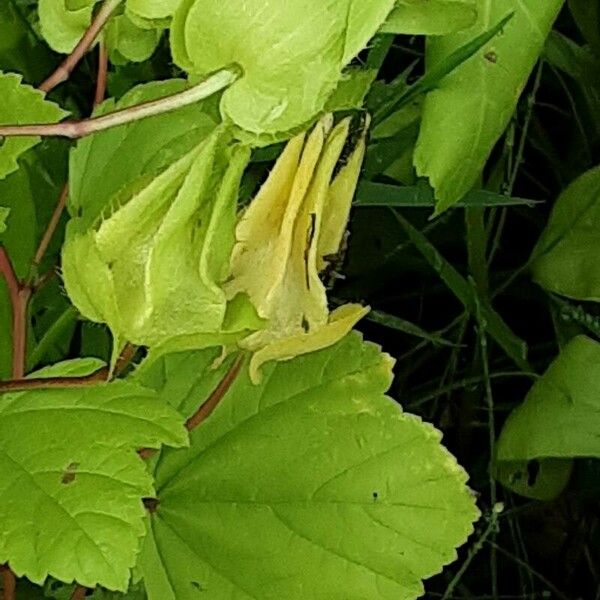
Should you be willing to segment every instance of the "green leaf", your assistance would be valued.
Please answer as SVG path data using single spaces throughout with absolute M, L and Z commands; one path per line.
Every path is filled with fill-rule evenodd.
M 544 501 L 549 501 L 559 496 L 568 484 L 573 470 L 573 461 L 569 459 L 540 459 L 542 460 L 500 461 L 495 462 L 493 466 L 493 476 L 505 487 L 522 496 Z
M 476 0 L 396 0 L 396 6 L 381 29 L 385 33 L 410 34 L 441 35 L 447 34 L 462 30 L 473 25 L 477 18 Z
M 17 71 L 21 73 L 26 81 L 34 84 L 52 70 L 53 64 L 48 49 L 32 32 L 30 26 L 11 0 L 0 2 L 0 71 Z
M 136 25 L 125 13 L 112 18 L 108 24 L 105 33 L 105 41 L 109 51 L 112 64 L 122 64 L 129 61 L 136 62 L 141 62 L 147 60 L 154 52 L 159 43 L 163 31 L 156 29 L 144 29 Z
M 407 234 L 409 238 L 430 265 L 473 317 L 479 313 L 488 333 L 522 371 L 531 371 L 527 361 L 527 347 L 524 341 L 517 337 L 490 304 L 483 298 L 477 298 L 473 287 L 437 250 L 422 233 L 415 228 L 408 220 L 396 212 L 396 218 Z
M 22 78 L 19 74 L 4 73 L 0 72 L 0 97 L 2 101 L 0 108 L 0 125 L 30 124 L 52 122 L 57 122 L 68 114 L 57 105 L 44 99 L 44 94 L 27 85 L 22 84 Z M 36 145 L 39 141 L 39 137 L 18 137 L 0 140 L 0 180 L 18 168 L 17 159 L 26 151 Z
M 358 187 L 355 202 L 355 206 L 372 207 L 378 206 L 401 207 L 414 207 L 433 208 L 435 204 L 434 192 L 429 185 L 401 186 L 364 181 Z M 535 206 L 537 201 L 494 193 L 486 190 L 471 190 L 462 199 L 458 201 L 457 206 L 466 207 Z
M 505 26 L 502 34 L 497 36 L 445 79 L 440 88 L 430 93 L 425 101 L 421 131 L 415 154 L 414 162 L 419 175 L 428 177 L 435 190 L 438 201 L 437 212 L 443 211 L 464 196 L 476 182 L 494 146 L 506 127 L 515 109 L 518 99 L 543 47 L 547 35 L 562 5 L 564 0 L 524 0 L 515 4 L 514 0 L 477 0 L 478 18 L 476 25 L 464 32 L 428 40 L 428 70 L 436 69 L 437 65 L 464 43 L 492 27 L 513 10 L 515 15 Z
M 327 101 L 326 108 L 327 112 L 336 112 L 362 108 L 366 97 L 377 75 L 377 71 L 373 69 L 363 68 L 350 68 L 345 72 L 336 89 Z
M 254 141 L 272 142 L 288 132 L 306 126 L 322 112 L 342 77 L 343 68 L 363 49 L 385 20 L 394 5 L 394 0 L 336 0 L 325 4 L 319 0 L 252 0 L 239 4 L 217 0 L 182 0 L 175 14 L 171 31 L 171 44 L 175 62 L 189 72 L 206 74 L 236 61 L 244 69 L 244 76 L 223 94 L 221 107 L 223 115 L 231 120 Z
M 35 252 L 37 242 L 36 235 L 37 220 L 34 199 L 34 193 L 32 189 L 25 169 L 20 169 L 0 181 L 0 205 L 6 208 L 9 212 L 6 219 L 6 230 L 1 237 L 1 243 L 6 249 L 11 259 L 17 277 L 22 278 L 27 275 Z
M 587 42 L 591 47 L 598 58 L 600 58 L 600 7 L 598 3 L 587 0 L 568 0 L 568 5 L 575 21 L 585 38 Z
M 143 447 L 157 448 L 162 444 L 185 446 L 187 435 L 178 413 L 159 400 L 154 392 L 131 382 L 117 381 L 81 388 L 41 389 L 0 396 L 0 469 L 2 484 L 0 491 L 0 518 L 4 524 L 0 537 L 0 561 L 8 562 L 15 573 L 40 585 L 49 574 L 65 582 L 76 581 L 89 588 L 99 584 L 109 589 L 126 591 L 144 531 L 145 512 L 141 499 L 154 494 L 152 479 L 135 450 Z M 94 359 L 78 359 L 37 372 L 38 377 L 85 375 L 96 370 L 102 363 Z
M 193 600 L 203 591 L 211 598 L 317 600 L 378 598 L 412 600 L 423 594 L 422 579 L 439 572 L 442 566 L 455 558 L 455 547 L 465 541 L 478 514 L 466 483 L 466 475 L 440 443 L 441 433 L 414 416 L 403 413 L 399 406 L 384 395 L 390 384 L 392 361 L 375 346 L 364 342 L 354 333 L 333 347 L 284 363 L 270 363 L 262 385 L 254 386 L 243 371 L 209 418 L 191 434 L 192 446 L 188 451 L 161 453 L 156 470 L 158 500 L 140 562 L 150 600 Z M 206 385 L 207 375 L 213 385 L 222 375 L 209 368 L 215 353 L 190 353 L 168 356 L 142 377 L 145 384 L 166 382 L 162 394 L 189 415 L 212 388 Z
M 557 495 L 567 485 L 571 470 L 571 457 L 600 457 L 600 441 L 598 435 L 600 424 L 600 373 L 597 367 L 600 360 L 600 344 L 585 336 L 577 336 L 570 341 L 540 379 L 533 386 L 522 405 L 512 412 L 506 422 L 496 446 L 497 455 L 496 459 L 501 481 L 505 481 L 519 493 L 532 497 L 548 499 Z M 540 470 L 537 487 L 523 486 L 523 479 L 527 482 L 527 477 L 519 478 L 514 475 L 530 461 L 538 461 Z
M 442 59 L 432 68 L 427 69 L 426 73 L 411 86 L 406 85 L 406 72 L 389 85 L 384 87 L 390 90 L 384 94 L 384 101 L 378 106 L 373 120 L 379 124 L 401 108 L 407 105 L 420 95 L 431 91 L 439 87 L 444 78 L 477 53 L 491 40 L 497 35 L 510 20 L 514 13 L 509 13 L 505 18 L 501 20 L 494 26 L 460 46 Z
M 153 22 L 166 24 L 174 13 L 181 0 L 127 0 L 127 12 L 136 19 L 151 23 Z
M 88 227 L 108 208 L 112 198 L 143 175 L 149 179 L 156 176 L 177 160 L 190 151 L 214 129 L 217 123 L 217 116 L 210 108 L 210 102 L 202 102 L 179 110 L 108 130 L 81 140 L 72 152 L 70 162 L 70 188 L 69 209 L 72 215 L 80 215 Z M 102 115 L 179 92 L 186 88 L 185 80 L 175 79 L 166 81 L 149 83 L 135 87 L 118 101 L 111 99 L 102 104 L 94 114 Z
M 597 367 L 600 360 L 600 344 L 585 336 L 578 336 L 567 344 L 542 377 L 536 382 L 522 405 L 512 412 L 503 429 L 497 445 L 497 460 L 525 460 L 546 458 L 600 457 L 600 439 L 597 434 L 600 427 L 600 372 Z
M 531 256 L 530 262 L 534 280 L 547 290 L 578 300 L 600 301 L 600 266 L 597 259 L 600 248 L 598 241 L 598 229 L 600 225 L 600 167 L 596 167 L 581 176 L 565 189 L 556 202 L 547 225 Z
M 38 10 L 41 32 L 48 45 L 57 52 L 68 54 L 72 51 L 90 24 L 94 6 L 98 0 L 83 0 L 73 7 L 69 7 L 67 0 L 39 0 Z

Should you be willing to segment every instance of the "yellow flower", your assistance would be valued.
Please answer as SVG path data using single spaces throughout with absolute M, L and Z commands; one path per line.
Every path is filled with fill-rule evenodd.
M 350 134 L 350 118 L 333 127 L 333 116 L 328 115 L 320 121 L 309 136 L 302 134 L 291 140 L 278 160 L 268 179 L 240 219 L 236 229 L 236 242 L 232 256 L 232 272 L 225 289 L 229 299 L 242 292 L 247 294 L 261 317 L 267 321 L 265 328 L 252 334 L 241 343 L 242 347 L 254 352 L 250 363 L 250 375 L 254 382 L 259 381 L 261 365 L 270 360 L 284 360 L 330 346 L 346 335 L 369 310 L 361 305 L 349 304 L 330 312 L 325 287 L 319 276 L 327 266 L 329 257 L 338 253 L 346 230 L 350 210 L 365 152 L 365 129 L 347 161 L 334 176 Z

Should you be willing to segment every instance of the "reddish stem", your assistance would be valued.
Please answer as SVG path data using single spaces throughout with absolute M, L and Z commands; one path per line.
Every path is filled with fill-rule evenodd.
M 239 374 L 243 363 L 243 356 L 239 356 L 232 366 L 208 398 L 192 416 L 187 420 L 185 426 L 189 432 L 193 430 L 209 417 L 229 390 Z
M 105 0 L 105 1 L 88 29 L 72 52 L 61 64 L 38 88 L 47 93 L 63 82 L 67 81 L 73 71 L 86 53 L 91 47 L 116 8 L 120 4 L 121 0 Z
M 14 574 L 8 566 L 9 565 L 4 565 L 0 568 L 2 572 L 3 586 L 3 600 L 16 600 L 16 578 Z
M 98 106 L 105 98 L 107 85 L 108 63 L 108 53 L 106 45 L 104 42 L 100 42 L 99 46 L 98 67 L 95 96 L 94 99 L 94 107 Z
M 55 208 L 32 262 L 32 267 L 37 270 L 47 250 L 59 223 L 67 201 L 69 192 L 68 184 L 65 184 L 62 190 Z
M 191 432 L 209 417 L 229 390 L 239 374 L 243 363 L 243 356 L 239 356 L 232 366 L 207 399 L 193 415 L 186 421 L 185 426 L 187 430 Z M 149 458 L 155 454 L 156 450 L 152 448 L 143 448 L 137 452 L 141 458 L 145 459 Z
M 88 589 L 84 587 L 79 585 L 74 589 L 74 591 L 71 597 L 71 600 L 84 600 L 86 596 L 87 590 Z

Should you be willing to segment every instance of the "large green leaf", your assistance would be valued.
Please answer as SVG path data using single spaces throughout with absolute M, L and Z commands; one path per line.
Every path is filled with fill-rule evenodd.
M 300 600 L 415 599 L 423 593 L 422 579 L 431 576 L 455 558 L 455 547 L 465 541 L 477 516 L 474 500 L 466 485 L 466 475 L 440 443 L 440 433 L 413 415 L 409 415 L 384 394 L 390 384 L 392 360 L 354 333 L 333 347 L 284 363 L 270 363 L 261 386 L 252 386 L 245 368 L 210 417 L 192 433 L 192 448 L 182 452 L 162 452 L 155 470 L 159 500 L 150 520 L 150 533 L 140 560 L 150 600 L 193 600 L 203 593 L 215 600 Z M 209 369 L 218 354 L 207 352 L 166 356 L 141 372 L 142 382 L 163 388 L 163 395 L 187 415 L 195 411 L 223 374 Z
M 80 141 L 72 152 L 70 163 L 70 192 L 69 209 L 73 215 L 79 214 L 89 226 L 107 207 L 110 199 L 143 175 L 150 179 L 188 152 L 210 133 L 216 125 L 217 114 L 210 108 L 210 104 L 205 102 L 192 105 L 173 112 L 128 124 L 88 137 Z M 187 85 L 184 80 L 175 79 L 137 86 L 118 101 L 111 99 L 102 104 L 95 114 L 105 114 L 182 91 Z
M 596 167 L 582 175 L 567 188 L 556 201 L 548 223 L 532 254 L 531 265 L 534 279 L 547 290 L 569 297 L 580 300 L 600 301 L 600 263 L 598 259 L 600 251 L 600 240 L 598 236 L 600 225 L 600 167 Z
M 41 32 L 50 47 L 55 51 L 68 54 L 72 51 L 90 24 L 94 5 L 99 0 L 83 0 L 79 2 L 77 8 L 73 7 L 73 10 L 69 10 L 66 0 L 39 0 L 38 11 Z
M 473 38 L 492 27 L 513 10 L 515 14 L 501 33 L 446 78 L 437 90 L 431 91 L 425 101 L 421 130 L 415 153 L 414 162 L 419 175 L 428 177 L 436 192 L 439 212 L 452 205 L 466 194 L 476 182 L 495 144 L 508 124 L 527 79 L 543 47 L 547 35 L 564 0 L 481 0 L 477 0 L 478 18 L 476 24 L 468 30 L 428 41 L 428 69 L 432 70 L 451 53 Z
M 331 0 L 325 3 L 319 0 L 252 0 L 241 3 L 223 2 L 219 0 L 182 0 L 175 14 L 171 31 L 171 44 L 175 61 L 189 72 L 205 74 L 234 62 L 240 63 L 245 75 L 223 94 L 222 113 L 254 139 L 258 136 L 268 140 L 290 130 L 304 126 L 322 111 L 341 78 L 343 69 L 366 45 L 382 24 L 394 6 L 394 0 Z
M 29 124 L 51 122 L 56 122 L 67 115 L 59 106 L 44 99 L 44 94 L 26 85 L 22 84 L 20 75 L 0 72 L 0 97 L 2 101 L 0 108 L 0 125 Z M 39 138 L 32 136 L 6 139 L 0 145 L 0 180 L 18 168 L 17 158 L 39 142 Z
M 600 457 L 600 378 L 600 344 L 584 336 L 579 336 L 570 341 L 544 374 L 534 385 L 523 404 L 509 416 L 497 444 L 497 460 L 515 460 L 545 458 L 567 458 L 579 456 Z
M 0 561 L 9 563 L 15 573 L 40 585 L 49 574 L 66 582 L 76 580 L 89 588 L 99 584 L 110 589 L 126 590 L 144 532 L 144 509 L 141 499 L 154 494 L 152 479 L 136 450 L 142 447 L 156 448 L 164 443 L 176 446 L 186 445 L 187 436 L 179 414 L 159 399 L 154 392 L 131 382 L 119 381 L 80 388 L 41 389 L 0 395 L 0 519 L 3 525 L 0 535 Z M 94 359 L 79 359 L 43 370 L 38 376 L 85 375 L 97 369 L 103 364 Z
M 396 6 L 380 31 L 387 33 L 441 35 L 463 30 L 473 25 L 477 17 L 476 0 L 396 0 Z
M 571 459 L 577 457 L 600 457 L 600 369 L 600 344 L 585 336 L 577 336 L 570 341 L 540 379 L 533 386 L 522 405 L 513 411 L 507 420 L 497 443 L 496 470 L 498 478 L 507 486 L 524 495 L 542 499 L 549 499 L 557 495 L 567 485 L 571 471 Z

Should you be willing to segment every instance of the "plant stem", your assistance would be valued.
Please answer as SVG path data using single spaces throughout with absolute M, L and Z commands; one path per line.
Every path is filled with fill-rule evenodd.
M 243 363 L 243 356 L 239 356 L 206 401 L 201 406 L 186 422 L 185 427 L 191 432 L 210 416 L 219 403 L 229 390 L 239 374 Z
M 12 360 L 12 376 L 16 379 L 23 378 L 25 367 L 26 331 L 26 311 L 28 296 L 23 296 L 23 291 L 16 276 L 12 263 L 5 249 L 0 246 L 0 271 L 7 284 L 12 310 L 13 347 Z M 3 589 L 3 600 L 16 600 L 16 577 L 8 565 L 2 565 Z
M 4 278 L 7 284 L 12 310 L 12 338 L 13 344 L 12 367 L 12 375 L 13 379 L 18 380 L 24 377 L 25 371 L 27 328 L 27 307 L 29 299 L 31 295 L 31 288 L 20 283 L 17 278 L 11 261 L 5 249 L 6 248 L 0 247 L 0 272 Z
M 108 51 L 105 42 L 100 42 L 99 47 L 98 68 L 94 101 L 94 107 L 98 106 L 105 99 L 107 83 L 108 63 Z
M 194 104 L 228 87 L 240 77 L 242 71 L 237 67 L 233 66 L 214 73 L 202 82 L 186 90 L 166 97 L 127 108 L 105 115 L 78 121 L 66 121 L 59 123 L 23 125 L 0 126 L 0 137 L 19 136 L 50 136 L 77 139 L 115 127 L 169 112 Z
M 62 190 L 57 203 L 50 220 L 41 240 L 32 262 L 32 268 L 28 280 L 31 284 L 32 279 L 42 261 L 60 221 L 61 216 L 66 204 L 68 197 L 68 184 L 65 184 Z
M 72 72 L 95 41 L 101 31 L 110 18 L 115 9 L 121 4 L 122 0 L 105 0 L 90 26 L 72 52 L 61 64 L 39 87 L 40 90 L 47 93 L 63 82 L 67 81 Z
M 191 432 L 209 417 L 229 390 L 239 374 L 244 360 L 244 356 L 239 356 L 227 372 L 207 399 L 192 416 L 188 418 L 185 424 L 186 429 Z M 155 454 L 156 450 L 152 448 L 143 448 L 138 451 L 139 456 L 143 459 L 149 458 Z
M 83 587 L 84 586 L 77 585 L 75 588 L 71 597 L 71 600 L 83 600 L 86 596 L 87 588 Z
M 2 572 L 3 586 L 3 600 L 16 600 L 16 578 L 14 574 L 8 566 L 9 565 L 3 565 L 1 568 Z
M 0 382 L 0 393 L 28 391 L 35 389 L 61 389 L 75 387 L 83 387 L 93 385 L 107 381 L 108 371 L 105 367 L 88 376 L 80 377 L 64 377 L 42 378 L 31 378 L 18 380 L 14 379 Z

